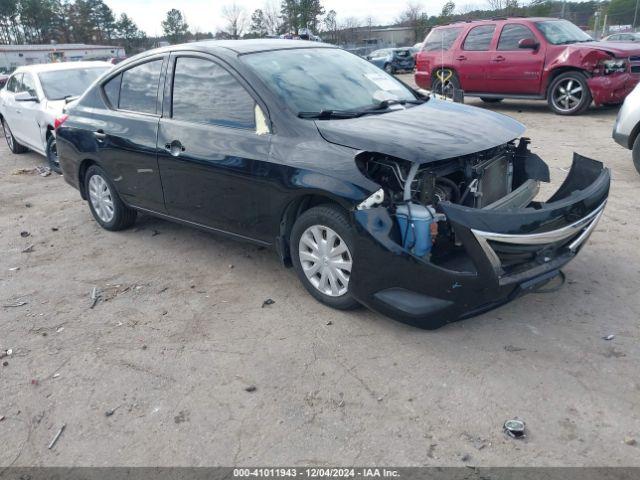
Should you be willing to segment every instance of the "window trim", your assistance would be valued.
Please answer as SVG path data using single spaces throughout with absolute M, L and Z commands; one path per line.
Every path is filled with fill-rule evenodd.
M 161 53 L 146 57 L 132 63 L 127 63 L 115 71 L 111 72 L 107 78 L 99 84 L 99 88 L 102 99 L 109 110 L 130 114 L 158 118 L 162 117 L 162 112 L 164 89 L 160 85 L 164 85 L 165 77 L 169 55 L 168 53 Z M 118 106 L 113 106 L 108 97 L 104 89 L 107 83 L 116 78 L 117 76 L 122 75 L 127 71 L 143 64 L 158 60 L 162 60 L 162 62 L 156 97 L 156 112 L 152 113 L 123 109 L 119 108 L 120 97 L 120 93 L 122 85 L 122 78 L 120 82 L 120 88 L 118 91 Z
M 257 134 L 256 124 L 253 129 L 241 127 L 177 119 L 173 118 L 173 89 L 174 85 L 177 60 L 182 57 L 196 58 L 210 61 L 225 71 L 235 79 L 252 99 L 256 105 L 260 107 L 266 119 L 267 125 L 269 129 L 269 134 L 273 134 L 273 123 L 268 109 L 265 104 L 257 93 L 239 73 L 229 64 L 217 56 L 207 53 L 197 51 L 183 50 L 171 52 L 166 71 L 163 108 L 163 119 L 194 125 L 217 128 L 227 128 L 239 131 L 249 132 L 259 136 L 266 136 Z
M 496 42 L 496 33 L 498 30 L 498 25 L 494 23 L 495 24 L 485 24 L 472 26 L 467 32 L 462 41 L 460 45 L 460 50 L 467 52 L 486 52 L 491 51 L 496 49 L 495 40 Z M 466 42 L 470 35 L 473 30 L 485 27 L 493 27 L 492 36 L 486 50 L 467 50 L 465 47 Z
M 542 44 L 539 39 L 534 32 L 529 26 L 522 23 L 510 22 L 512 23 L 507 23 L 503 24 L 497 39 L 497 42 L 495 46 L 495 50 L 498 51 L 506 52 L 523 51 L 519 48 L 502 50 L 500 48 L 500 41 L 505 28 L 511 26 L 517 26 L 525 28 L 531 33 L 531 38 L 535 39 L 540 45 Z M 525 53 L 532 51 L 530 50 L 524 50 L 524 54 Z

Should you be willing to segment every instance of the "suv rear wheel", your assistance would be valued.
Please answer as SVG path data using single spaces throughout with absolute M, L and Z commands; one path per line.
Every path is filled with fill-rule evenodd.
M 562 73 L 554 79 L 550 85 L 547 97 L 549 107 L 557 114 L 562 115 L 575 115 L 584 112 L 590 105 L 592 101 L 591 93 L 587 84 L 585 75 L 577 71 Z
M 444 96 L 448 98 L 453 98 L 453 90 L 460 90 L 460 83 L 455 72 L 448 69 L 441 69 L 434 73 L 434 77 L 432 81 L 431 91 L 436 94 Z

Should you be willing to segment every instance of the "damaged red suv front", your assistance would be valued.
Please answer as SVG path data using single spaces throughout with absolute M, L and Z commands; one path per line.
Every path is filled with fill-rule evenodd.
M 528 149 L 529 139 L 521 137 L 525 128 L 513 119 L 484 110 L 433 99 L 421 106 L 380 116 L 346 121 L 334 129 L 330 122 L 319 125 L 322 135 L 329 141 L 359 148 L 355 161 L 363 174 L 381 188 L 355 208 L 352 220 L 362 234 L 357 236 L 356 250 L 358 257 L 351 274 L 352 295 L 368 307 L 405 322 L 428 328 L 438 328 L 446 323 L 481 313 L 541 287 L 559 275 L 562 267 L 577 255 L 602 216 L 610 187 L 610 172 L 602 163 L 575 154 L 570 172 L 556 193 L 543 202 L 538 197 L 540 182 L 549 182 L 549 169 L 543 160 Z M 394 142 L 393 135 L 397 128 L 410 128 L 416 141 L 409 144 Z M 369 135 L 357 134 L 365 129 Z

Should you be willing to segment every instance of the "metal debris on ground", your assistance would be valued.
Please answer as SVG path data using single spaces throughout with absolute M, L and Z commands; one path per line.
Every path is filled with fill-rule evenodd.
M 258 389 L 257 388 L 255 385 L 251 385 L 247 387 L 246 386 L 245 391 L 250 392 L 254 392 Z
M 615 338 L 615 335 L 611 334 L 609 335 L 608 335 L 604 337 L 602 337 L 604 340 L 609 341 Z
M 20 267 L 14 267 L 7 269 L 11 272 L 14 272 L 20 270 Z
M 45 167 L 38 166 L 35 170 L 40 176 L 45 177 L 49 176 L 52 172 L 50 168 L 51 167 Z
M 92 303 L 90 307 L 92 309 L 96 306 L 100 298 L 100 294 L 97 288 L 98 287 L 93 287 L 93 288 L 91 292 L 90 298 L 92 301 Z
M 333 322 L 331 321 L 329 321 L 325 324 L 328 326 L 333 325 Z
M 5 421 L 5 417 L 4 415 L 0 415 L 0 421 L 1 423 L 4 419 Z
M 52 226 L 51 231 L 55 232 L 59 231 L 59 228 L 57 227 L 53 227 Z
M 624 441 L 625 444 L 631 446 L 635 446 L 637 443 L 636 439 L 632 437 L 628 436 L 625 436 Z
M 28 246 L 21 251 L 23 253 L 29 253 L 33 252 L 35 246 L 36 245 L 32 244 Z
M 511 419 L 504 422 L 503 426 L 505 433 L 506 433 L 513 438 L 519 439 L 525 437 L 525 422 L 517 419 Z
M 6 308 L 13 308 L 20 307 L 28 304 L 24 301 L 16 301 L 16 302 L 8 304 L 4 304 L 3 307 Z
M 273 299 L 269 298 L 263 302 L 262 307 L 263 309 L 266 305 L 267 306 L 274 304 L 276 302 Z
M 66 424 L 62 424 L 62 425 L 48 446 L 48 449 L 52 449 L 60 437 L 66 427 Z
M 29 237 L 31 235 L 30 232 L 26 231 L 21 231 L 20 234 L 21 237 L 24 238 Z

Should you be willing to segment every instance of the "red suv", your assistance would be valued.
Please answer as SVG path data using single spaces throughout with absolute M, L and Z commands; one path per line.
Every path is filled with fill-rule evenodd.
M 427 37 L 421 51 L 417 54 L 415 80 L 418 86 L 438 92 L 446 92 L 448 88 L 461 88 L 468 96 L 479 96 L 484 102 L 498 102 L 505 98 L 546 100 L 553 111 L 563 115 L 577 114 L 586 110 L 593 100 L 597 105 L 620 103 L 640 80 L 640 45 L 627 43 L 596 42 L 578 27 L 567 20 L 549 18 L 503 18 L 499 19 L 462 22 L 434 28 Z

